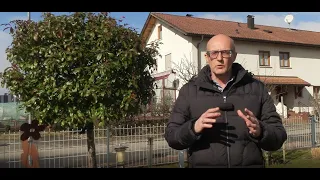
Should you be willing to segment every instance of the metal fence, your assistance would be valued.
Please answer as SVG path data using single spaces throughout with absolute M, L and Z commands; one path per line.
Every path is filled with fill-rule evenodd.
M 122 146 L 126 146 L 125 167 L 141 167 L 172 163 L 183 162 L 187 160 L 185 153 L 171 149 L 167 144 L 164 138 L 165 124 L 160 125 L 124 126 L 111 127 L 107 129 L 94 129 L 97 164 L 99 168 L 110 168 L 118 166 L 115 148 Z M 34 142 L 38 149 L 40 160 L 40 167 L 47 168 L 83 168 L 88 167 L 88 161 L 87 138 L 86 134 L 81 134 L 76 130 L 55 132 L 49 131 L 41 132 L 41 136 L 40 140 Z M 300 118 L 283 119 L 283 123 L 288 135 L 288 138 L 282 149 L 289 150 L 305 148 L 317 147 L 320 139 L 320 129 L 319 118 L 313 117 L 307 120 Z M 22 148 L 21 150 L 20 132 L 11 132 L 0 135 L 0 167 L 16 168 L 21 167 L 21 158 Z
M 121 146 L 126 146 L 125 167 L 140 167 L 174 163 L 178 163 L 179 152 L 170 148 L 163 137 L 165 125 L 147 126 L 124 126 L 113 127 L 106 129 L 95 129 L 95 145 L 97 161 L 97 164 L 99 168 L 117 167 L 116 155 L 115 148 Z M 49 131 L 41 132 L 41 137 L 38 141 L 34 141 L 38 149 L 40 160 L 40 167 L 47 168 L 86 168 L 88 164 L 87 138 L 86 134 L 79 134 L 79 131 L 75 130 L 71 130 L 69 131 L 51 132 Z M 0 138 L 2 140 L 0 150 L 2 149 L 0 157 L 0 163 L 2 167 L 17 168 L 21 167 L 21 158 L 22 150 L 20 138 L 21 132 L 16 132 L 14 133 L 2 134 Z
M 319 146 L 318 142 L 320 142 L 320 128 L 319 117 L 313 116 L 308 119 L 304 119 L 300 117 L 297 117 L 283 120 L 283 124 L 287 132 L 288 138 L 286 142 L 284 144 L 283 148 L 287 150 L 291 150 L 304 148 L 308 148 L 315 147 Z

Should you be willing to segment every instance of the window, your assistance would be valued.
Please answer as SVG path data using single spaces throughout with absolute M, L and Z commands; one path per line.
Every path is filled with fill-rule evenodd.
M 287 52 L 281 52 L 279 53 L 280 67 L 290 67 L 290 60 L 289 53 Z
M 270 52 L 268 51 L 259 51 L 259 66 L 270 66 Z
M 159 25 L 158 28 L 158 39 L 162 39 L 162 25 Z
M 302 97 L 303 97 L 303 91 L 304 87 L 302 86 L 295 86 L 295 98 Z
M 165 56 L 165 70 L 170 70 L 171 68 L 171 53 L 170 53 L 166 55 Z

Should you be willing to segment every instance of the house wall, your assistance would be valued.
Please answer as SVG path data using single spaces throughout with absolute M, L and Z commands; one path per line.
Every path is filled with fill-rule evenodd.
M 315 74 L 319 74 L 320 60 L 320 49 L 307 47 L 297 46 L 284 45 L 265 43 L 253 43 L 251 42 L 235 41 L 238 54 L 236 62 L 240 63 L 247 69 L 257 75 L 278 76 L 296 76 L 310 83 L 314 86 L 320 86 L 320 79 Z M 294 92 L 294 88 L 292 87 L 288 89 L 288 94 L 284 98 L 284 102 L 287 106 L 289 110 L 293 110 L 296 112 L 303 111 L 307 111 L 312 112 L 313 110 L 310 100 L 313 93 L 313 87 L 311 86 L 309 87 L 305 87 L 302 92 L 302 97 L 295 98 Z M 259 67 L 259 53 L 260 49 L 262 51 L 270 51 L 270 67 L 267 68 L 263 67 Z M 290 52 L 290 68 L 280 68 L 279 52 Z
M 171 53 L 171 68 L 173 69 L 177 67 L 179 65 L 180 61 L 190 61 L 192 58 L 192 37 L 189 37 L 182 34 L 182 33 L 175 29 L 165 24 L 162 24 L 162 39 L 159 41 L 163 44 L 161 44 L 159 50 L 159 51 L 161 55 L 162 56 L 157 58 L 157 63 L 158 65 L 157 72 L 161 72 L 166 71 L 165 66 L 165 55 Z M 160 24 L 159 20 L 155 24 L 151 33 L 151 35 L 147 41 L 147 45 L 148 44 L 158 39 L 158 27 Z M 178 76 L 170 75 L 168 79 L 166 81 L 166 87 L 172 87 L 172 83 L 177 77 Z M 183 83 L 179 83 L 179 85 L 178 89 L 182 88 Z M 177 96 L 178 94 L 178 90 L 177 92 Z
M 171 80 L 176 78 L 175 74 L 172 73 L 166 78 L 155 81 L 155 82 L 157 86 L 155 89 L 155 97 L 154 102 L 156 103 L 160 103 L 162 100 L 164 95 L 166 100 L 174 101 L 175 100 L 177 96 L 177 92 L 176 90 L 166 89 L 164 88 L 163 83 L 165 84 L 169 84 Z
M 162 72 L 165 71 L 165 55 L 171 53 L 172 64 L 173 62 L 172 69 L 174 66 L 174 64 L 176 64 L 181 60 L 189 59 L 189 61 L 192 57 L 192 48 L 191 44 L 192 38 L 184 35 L 180 32 L 165 24 L 162 24 L 162 39 L 159 41 L 163 44 L 160 45 L 160 49 L 159 51 L 162 57 L 158 59 L 158 72 Z M 157 21 L 153 29 L 150 37 L 147 42 L 148 43 L 158 39 L 158 26 L 160 25 L 159 21 Z
M 280 115 L 284 115 L 285 118 L 289 117 L 288 116 L 288 112 L 286 111 L 291 110 L 297 112 L 295 113 L 302 112 L 312 112 L 312 106 L 305 106 L 296 104 L 300 102 L 296 99 L 295 98 L 294 88 L 293 86 L 289 86 L 284 90 L 288 93 L 283 97 L 284 104 L 283 105 L 283 110 L 282 108 L 282 104 L 280 99 L 275 95 L 277 95 L 275 91 L 272 88 L 270 94 L 273 100 L 276 107 L 277 111 Z M 307 93 L 307 89 L 304 89 L 302 93 L 303 93 L 303 95 Z M 300 99 L 299 96 L 298 98 Z
M 235 41 L 237 54 L 238 53 L 236 61 L 241 64 L 247 69 L 256 75 L 279 76 L 296 76 L 310 83 L 314 86 L 320 86 L 320 78 L 316 75 L 319 74 L 320 66 L 320 48 L 314 48 L 298 46 L 287 45 L 283 45 L 267 43 L 248 42 L 242 41 Z M 289 110 L 293 110 L 296 112 L 303 111 L 307 111 L 312 112 L 313 110 L 312 106 L 310 102 L 310 97 L 313 93 L 313 86 L 303 88 L 302 96 L 295 99 L 294 94 L 294 89 L 292 88 L 284 99 L 284 101 L 287 105 Z M 270 51 L 270 67 L 259 67 L 259 51 Z M 290 52 L 290 68 L 280 68 L 279 54 L 280 50 L 282 52 Z M 200 44 L 201 54 L 201 68 L 207 64 L 204 56 L 206 49 L 206 45 L 209 39 L 207 38 Z M 192 44 L 196 48 L 196 44 L 201 40 L 197 37 L 198 38 L 193 38 Z M 194 55 L 194 61 L 198 61 L 196 56 L 197 50 L 193 47 Z
M 207 42 L 209 41 L 209 38 L 205 38 L 203 39 L 200 37 L 194 37 L 192 38 L 193 56 L 193 60 L 196 65 L 198 65 L 197 60 L 198 62 L 198 52 L 197 45 L 199 44 L 200 53 L 201 59 L 201 67 L 203 67 L 207 64 L 204 56 L 205 55 Z

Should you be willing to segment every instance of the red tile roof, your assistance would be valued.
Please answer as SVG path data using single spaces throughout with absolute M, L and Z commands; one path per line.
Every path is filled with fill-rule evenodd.
M 282 85 L 296 85 L 311 86 L 311 84 L 307 82 L 300 78 L 292 76 L 261 76 L 255 75 L 254 77 L 259 80 L 265 83 L 265 84 Z
M 256 25 L 255 23 L 255 29 L 248 28 L 247 23 L 243 23 L 228 21 L 208 19 L 202 18 L 182 16 L 159 13 L 150 13 L 149 17 L 142 31 L 143 36 L 148 36 L 146 31 L 148 22 L 151 18 L 155 18 L 177 29 L 183 33 L 190 36 L 199 35 L 213 36 L 221 33 L 229 36 L 235 39 L 249 40 L 258 41 L 265 41 L 281 43 L 293 44 L 315 46 L 320 46 L 320 32 L 316 32 L 301 30 L 290 30 L 287 28 L 283 28 L 270 26 Z M 270 31 L 270 33 L 265 31 Z

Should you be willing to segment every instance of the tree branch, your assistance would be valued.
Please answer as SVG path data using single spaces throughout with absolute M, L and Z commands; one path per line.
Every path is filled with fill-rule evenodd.
M 197 68 L 195 64 L 184 55 L 184 58 L 181 58 L 181 61 L 178 63 L 174 63 L 173 61 L 174 68 L 173 66 L 173 71 L 175 71 L 176 72 L 179 79 L 181 79 L 183 84 L 187 83 L 193 76 L 197 75 Z

